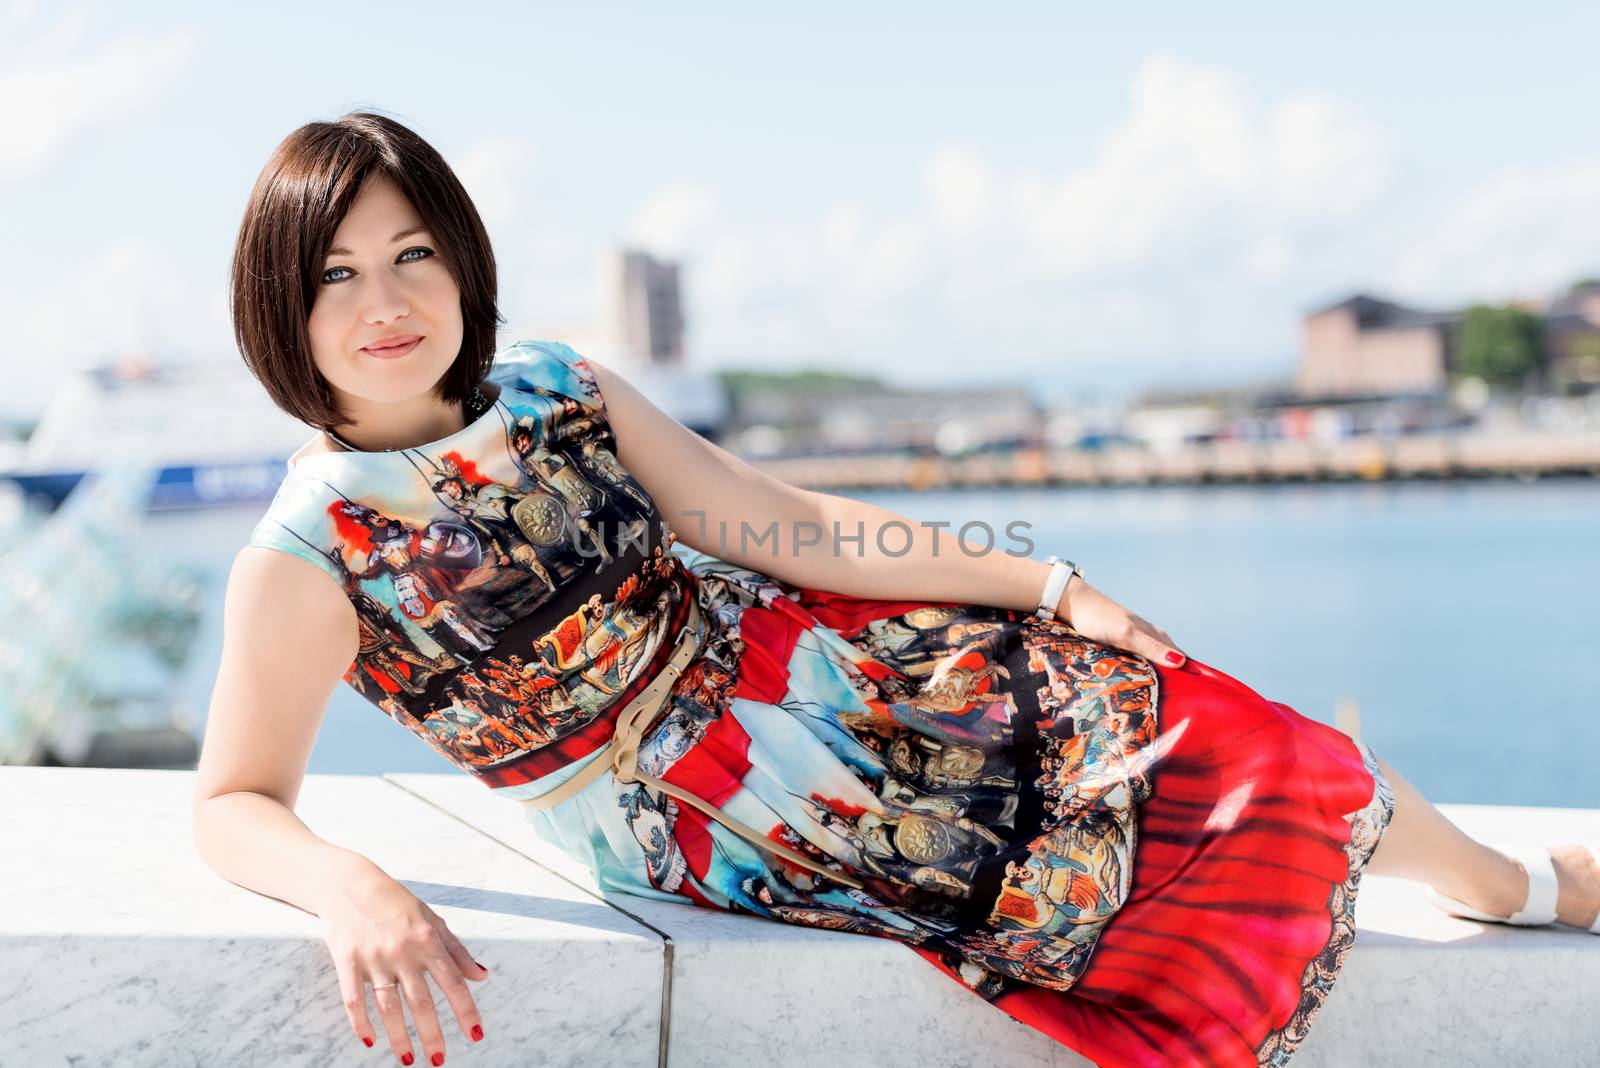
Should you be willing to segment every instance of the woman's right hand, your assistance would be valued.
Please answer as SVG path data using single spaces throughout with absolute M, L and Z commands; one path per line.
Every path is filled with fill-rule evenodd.
M 1072 574 L 1058 604 L 1057 616 L 1075 631 L 1093 640 L 1119 648 L 1174 667 L 1181 667 L 1187 659 L 1165 631 L 1124 607 L 1090 585 L 1078 574 Z
M 373 993 L 381 1023 L 396 1057 L 404 1065 L 414 1064 L 412 1046 L 401 1003 L 408 1007 L 428 1064 L 439 1065 L 444 1062 L 444 1039 L 427 978 L 430 974 L 447 999 L 464 1036 L 478 1042 L 484 1035 L 477 1007 L 465 979 L 487 979 L 487 969 L 479 965 L 438 914 L 397 881 L 374 866 L 358 872 L 342 883 L 336 902 L 321 911 L 323 935 L 335 965 L 349 1023 L 367 1046 L 375 1045 L 376 1036 L 367 1011 L 366 984 L 379 984 Z

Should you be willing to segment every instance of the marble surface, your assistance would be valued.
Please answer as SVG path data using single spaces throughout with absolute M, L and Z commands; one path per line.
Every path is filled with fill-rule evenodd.
M 193 847 L 190 810 L 192 772 L 0 766 L 0 896 L 0 1065 L 321 1065 L 396 1063 L 385 1039 L 368 1050 L 347 1023 L 335 973 L 315 916 L 228 882 L 205 865 Z M 370 857 L 436 911 L 492 975 L 470 985 L 484 1023 L 486 1040 L 475 1044 L 460 1033 L 445 997 L 433 988 L 450 1065 L 658 1065 L 660 1050 L 665 956 L 660 936 L 512 850 L 505 849 L 440 809 L 372 776 L 307 776 L 295 812 L 317 835 Z
M 1357 900 L 1357 943 L 1327 1002 L 1292 1063 L 1298 1068 L 1341 1068 L 1348 1065 L 1554 1066 L 1600 1064 L 1600 936 L 1563 926 L 1521 928 L 1449 917 L 1429 903 L 1422 888 L 1411 881 L 1365 875 Z M 1447 818 L 1477 839 L 1497 845 L 1600 841 L 1600 810 L 1438 804 Z
M 385 776 L 663 932 L 673 943 L 670 1049 L 674 1064 L 798 1063 L 782 1051 L 805 1048 L 818 1063 L 968 1065 L 1003 1049 L 1006 1065 L 1081 1065 L 1089 1062 L 975 997 L 899 944 L 887 940 L 816 930 L 600 890 L 586 867 L 537 837 L 518 807 L 455 775 L 408 774 Z M 1293 1063 L 1314 1066 L 1381 1065 L 1580 1064 L 1600 1042 L 1600 1001 L 1579 992 L 1600 989 L 1600 937 L 1567 928 L 1523 929 L 1447 917 L 1429 903 L 1422 888 L 1408 881 L 1367 875 L 1357 900 L 1358 944 Z M 1451 821 L 1483 840 L 1498 843 L 1600 841 L 1600 810 L 1439 805 Z
M 385 779 L 436 805 L 661 932 L 670 943 L 671 983 L 669 1038 L 670 1065 L 685 1068 L 745 1068 L 756 1065 L 917 1066 L 921 1068 L 963 1068 L 984 1062 L 1029 1068 L 1066 1068 L 1091 1062 L 980 999 L 900 943 L 888 939 L 800 927 L 765 919 L 600 890 L 588 869 L 536 835 L 519 806 L 456 774 L 386 774 Z
M 1089 1062 L 977 998 L 896 941 L 802 927 L 598 889 L 586 867 L 537 837 L 522 810 L 465 776 L 450 773 L 308 777 L 296 812 L 318 835 L 369 856 L 435 908 L 493 975 L 473 988 L 489 1036 L 482 1045 L 467 1042 L 436 992 L 450 1063 L 497 1065 L 655 1065 L 662 1068 L 768 1065 L 1067 1066 Z M 0 768 L 0 801 L 11 818 L 0 825 L 0 1065 L 375 1064 L 392 1058 L 385 1042 L 368 1051 L 350 1031 L 316 917 L 222 880 L 195 853 L 190 827 L 191 772 Z M 1358 943 L 1299 1053 L 1296 1066 L 1585 1064 L 1600 1043 L 1600 938 L 1566 928 L 1522 929 L 1455 919 L 1434 910 L 1416 884 L 1368 875 L 1357 902 Z M 1440 805 L 1448 816 L 1475 836 L 1498 843 L 1600 840 L 1600 811 Z

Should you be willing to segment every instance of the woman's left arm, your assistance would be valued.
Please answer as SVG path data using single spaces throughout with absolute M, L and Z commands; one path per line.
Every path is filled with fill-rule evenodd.
M 677 539 L 697 550 L 794 585 L 864 598 L 972 603 L 1029 612 L 1036 608 L 1051 566 L 1043 561 L 973 545 L 964 551 L 957 537 L 867 502 L 799 488 L 767 475 L 679 424 L 608 368 L 586 357 L 606 404 L 621 463 L 650 495 Z M 1080 634 L 1168 664 L 1181 664 L 1184 658 L 1164 631 L 1122 607 L 1074 574 L 1056 606 L 1057 616 Z

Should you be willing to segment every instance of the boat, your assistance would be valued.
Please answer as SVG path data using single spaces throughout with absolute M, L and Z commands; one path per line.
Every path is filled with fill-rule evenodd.
M 33 506 L 52 511 L 66 501 L 88 472 L 107 462 L 125 459 L 155 473 L 145 502 L 149 511 L 269 501 L 285 475 L 287 457 L 304 444 L 310 432 L 306 426 L 275 407 L 262 387 L 242 365 L 217 362 L 161 364 L 135 359 L 88 368 L 67 376 L 50 399 L 36 427 L 21 448 L 0 459 L 0 478 L 17 486 Z
M 285 476 L 287 460 L 315 431 L 278 409 L 240 361 L 210 361 L 162 365 L 138 358 L 91 367 L 66 377 L 26 442 L 0 452 L 0 482 L 14 483 L 33 506 L 51 511 L 67 499 L 88 471 L 109 457 L 128 458 L 156 472 L 145 506 L 152 511 L 203 508 L 270 501 Z M 728 415 L 727 401 L 715 377 L 688 369 L 641 366 L 628 372 L 648 399 L 684 425 L 713 439 Z

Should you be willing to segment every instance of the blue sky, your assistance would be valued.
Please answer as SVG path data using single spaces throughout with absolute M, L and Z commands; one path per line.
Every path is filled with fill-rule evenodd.
M 325 4 L 223 5 L 5 3 L 0 12 L 0 319 L 7 328 L 0 413 L 32 415 L 62 371 L 145 345 L 157 358 L 237 360 L 225 309 L 228 262 L 245 196 L 272 147 L 298 124 L 371 105 L 432 140 L 462 177 L 488 222 L 501 266 L 502 341 L 551 336 L 582 346 L 600 313 L 598 257 L 623 240 L 684 258 L 690 356 L 705 366 L 869 368 L 901 382 L 1030 382 L 1058 397 L 1106 398 L 1150 385 L 1229 384 L 1291 374 L 1303 311 L 1359 288 L 1425 305 L 1536 295 L 1600 268 L 1600 144 L 1594 139 L 1600 4 L 1275 5 L 861 4 Z

